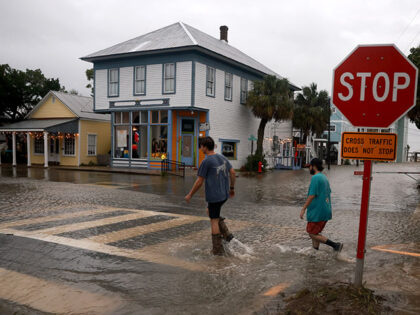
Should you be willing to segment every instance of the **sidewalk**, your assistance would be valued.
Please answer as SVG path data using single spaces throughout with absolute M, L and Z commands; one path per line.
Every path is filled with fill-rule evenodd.
M 140 175 L 144 175 L 161 176 L 161 171 L 159 170 L 140 169 L 130 168 L 119 168 L 104 166 L 82 166 L 78 167 L 68 166 L 50 166 L 46 169 L 60 170 L 79 171 L 95 172 L 114 173 L 133 174 Z M 44 169 L 44 165 L 33 165 L 29 168 L 40 168 Z M 13 166 L 10 164 L 1 164 L 0 167 L 6 167 L 10 168 Z M 28 168 L 28 166 L 20 164 L 16 167 L 21 168 Z

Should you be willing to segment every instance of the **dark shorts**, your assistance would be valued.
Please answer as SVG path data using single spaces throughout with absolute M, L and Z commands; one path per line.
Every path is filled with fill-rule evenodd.
M 224 201 L 213 203 L 208 203 L 208 205 L 209 217 L 212 219 L 216 219 L 220 217 L 220 214 L 222 206 L 227 200 L 224 200 Z
M 314 235 L 321 233 L 325 226 L 327 222 L 328 221 L 321 221 L 319 222 L 308 222 L 307 224 L 306 231 L 310 234 L 316 234 Z

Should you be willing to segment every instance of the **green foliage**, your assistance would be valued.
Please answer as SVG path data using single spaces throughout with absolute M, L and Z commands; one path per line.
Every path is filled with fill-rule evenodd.
M 47 78 L 44 76 L 40 69 L 33 70 L 27 69 L 23 71 L 11 68 L 8 64 L 2 64 L 0 67 L 0 116 L 4 116 L 6 121 L 10 121 L 12 122 L 22 120 L 31 109 L 51 90 L 60 91 L 64 91 L 64 87 L 60 85 L 59 79 Z
M 328 127 L 329 118 L 331 113 L 330 108 L 330 102 L 328 92 L 324 90 L 317 92 L 317 84 L 313 83 L 308 87 L 303 87 L 302 92 L 297 95 L 293 112 L 293 124 L 294 128 L 302 130 L 303 138 L 303 142 L 306 143 L 306 138 L 310 132 L 314 133 L 318 136 L 321 136 L 322 134 Z
M 87 80 L 88 80 L 88 85 L 87 83 L 86 88 L 90 88 L 91 90 L 91 95 L 93 98 L 94 94 L 94 90 L 93 86 L 94 78 L 94 70 L 92 67 L 91 69 L 87 69 L 85 72 Z
M 246 164 L 240 170 L 252 172 L 257 172 L 258 170 L 258 163 L 261 161 L 263 164 L 263 169 L 262 167 L 263 172 L 265 172 L 267 168 L 267 162 L 264 156 L 262 155 L 258 155 L 254 154 L 256 155 L 248 155 Z
M 417 79 L 419 81 L 417 82 L 418 86 L 416 100 L 416 105 L 413 109 L 409 111 L 408 116 L 410 120 L 416 124 L 417 128 L 419 128 L 420 130 L 420 77 L 419 75 Z M 420 44 L 418 47 L 410 49 L 410 54 L 408 57 L 409 60 L 414 63 L 414 65 L 418 68 L 420 68 Z
M 293 98 L 290 89 L 290 85 L 287 79 L 278 79 L 277 77 L 268 75 L 264 77 L 264 79 L 260 81 L 255 81 L 253 88 L 249 93 L 246 104 L 255 116 L 261 119 L 258 131 L 256 154 L 258 156 L 262 156 L 263 150 L 263 146 L 264 132 L 266 124 L 273 119 L 277 121 L 290 119 L 292 115 L 293 103 Z

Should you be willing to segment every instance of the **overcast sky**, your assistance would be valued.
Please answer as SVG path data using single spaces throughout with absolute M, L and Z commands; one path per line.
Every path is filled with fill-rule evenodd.
M 119 1 L 103 0 L 99 1 L 79 0 L 0 0 L 0 62 L 22 70 L 40 68 L 47 77 L 59 78 L 66 89 L 76 89 L 80 94 L 89 95 L 85 72 L 92 65 L 79 59 L 88 54 L 179 21 L 186 23 L 218 38 L 220 25 L 229 25 L 229 43 L 262 63 L 300 87 L 316 81 L 319 88 L 331 91 L 332 70 L 357 44 L 394 43 L 407 55 L 410 48 L 420 44 L 420 1 L 416 0 L 348 0 L 265 1 L 231 0 L 217 1 L 183 0 L 155 1 L 131 0 Z

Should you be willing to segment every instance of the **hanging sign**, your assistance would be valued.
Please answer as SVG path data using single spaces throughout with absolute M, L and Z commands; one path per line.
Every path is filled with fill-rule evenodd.
M 210 130 L 210 126 L 209 122 L 204 122 L 206 123 L 200 123 L 199 127 L 199 131 L 202 132 L 202 131 L 206 131 Z
M 127 147 L 127 130 L 117 130 L 117 147 Z

